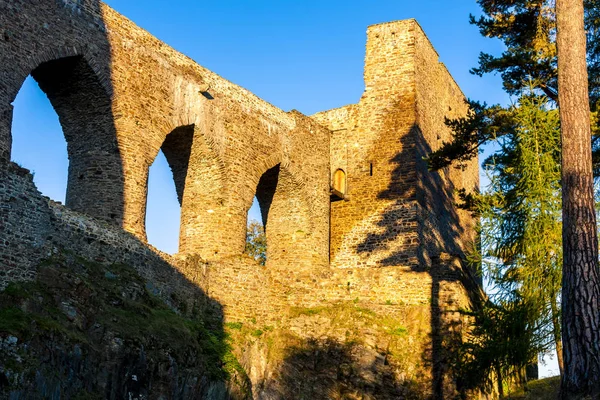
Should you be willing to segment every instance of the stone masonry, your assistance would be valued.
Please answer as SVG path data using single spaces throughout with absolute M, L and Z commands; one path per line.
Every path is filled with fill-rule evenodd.
M 235 321 L 255 318 L 278 322 L 290 307 L 310 307 L 357 299 L 388 314 L 401 313 L 403 305 L 421 306 L 434 334 L 443 324 L 440 312 L 468 305 L 473 279 L 460 261 L 467 246 L 476 239 L 472 216 L 455 208 L 456 189 L 477 190 L 478 176 L 476 159 L 465 170 L 447 169 L 437 173 L 428 172 L 423 157 L 451 138 L 443 118 L 463 116 L 467 110 L 464 97 L 416 21 L 406 20 L 368 27 L 364 77 L 365 91 L 358 103 L 308 116 L 295 111 L 285 112 L 195 63 L 97 0 L 0 0 L 0 290 L 13 281 L 34 279 L 38 262 L 58 251 L 66 250 L 96 261 L 131 263 L 148 281 L 149 288 L 164 297 L 185 296 L 191 283 L 221 305 L 225 319 Z M 37 81 L 58 113 L 68 147 L 69 167 L 66 207 L 53 202 L 39 194 L 28 171 L 10 162 L 12 103 L 28 74 Z M 165 255 L 146 244 L 145 223 L 148 170 L 161 148 L 170 164 L 181 208 L 180 254 Z M 268 260 L 264 268 L 243 254 L 248 210 L 257 196 L 267 232 Z M 341 169 L 346 180 L 346 192 L 332 194 L 333 176 Z

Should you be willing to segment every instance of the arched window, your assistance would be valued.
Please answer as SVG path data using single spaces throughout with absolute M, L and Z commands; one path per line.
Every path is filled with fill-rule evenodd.
M 347 184 L 346 173 L 341 169 L 337 169 L 333 175 L 333 179 L 331 192 L 332 196 L 332 200 L 339 200 L 344 199 L 347 193 Z
M 40 192 L 53 200 L 65 203 L 69 160 L 68 162 L 67 146 L 58 117 L 47 97 L 39 87 L 35 80 L 30 77 L 25 81 L 14 102 L 14 111 L 12 123 L 12 133 L 13 137 L 11 157 L 14 162 L 31 170 L 34 177 L 34 182 Z
M 33 79 L 27 79 L 23 85 L 24 90 L 17 99 L 13 99 L 14 110 L 11 133 L 15 133 L 13 160 L 24 162 L 24 166 L 39 172 L 39 179 L 35 179 L 41 190 L 58 200 L 65 202 L 66 206 L 76 211 L 117 224 L 121 223 L 123 210 L 122 163 L 116 138 L 111 99 L 96 73 L 83 56 L 70 56 L 44 62 L 33 69 L 30 74 Z M 42 153 L 49 149 L 59 157 L 43 162 L 46 157 L 35 153 L 40 141 L 46 147 Z M 54 139 L 45 134 L 50 130 L 57 132 L 62 130 L 64 141 L 54 134 Z M 38 116 L 43 126 L 34 126 L 32 111 Z M 27 102 L 27 92 L 34 95 L 33 102 L 29 102 L 30 107 L 23 107 Z M 65 169 L 68 169 L 65 194 Z M 47 115 L 58 115 L 58 119 L 52 117 L 48 120 Z M 63 149 L 66 141 L 67 161 Z M 57 166 L 63 170 L 59 172 L 52 169 Z M 49 102 L 55 113 L 50 111 Z M 55 186 L 48 190 L 48 184 Z M 35 134 L 42 133 L 45 138 Z
M 163 251 L 173 255 L 180 250 L 181 210 L 191 154 L 195 125 L 180 126 L 167 135 L 156 158 L 149 171 L 146 216 L 146 232 L 148 242 Z
M 266 235 L 263 217 L 258 198 L 255 196 L 251 207 L 248 212 L 247 223 L 246 244 L 245 253 L 256 260 L 261 265 L 266 265 L 266 260 L 267 248 Z
M 279 179 L 280 167 L 279 164 L 274 167 L 266 171 L 261 177 L 258 184 L 252 206 L 249 211 L 248 216 L 246 242 L 246 247 L 245 252 L 256 260 L 260 265 L 266 265 L 268 251 L 267 230 L 269 215 L 276 191 Z

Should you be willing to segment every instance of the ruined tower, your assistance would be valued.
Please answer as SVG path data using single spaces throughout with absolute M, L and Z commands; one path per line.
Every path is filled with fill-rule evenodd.
M 330 257 L 332 268 L 370 270 L 366 276 L 381 275 L 378 281 L 370 281 L 374 293 L 384 289 L 387 281 L 394 287 L 384 296 L 410 303 L 429 300 L 431 293 L 431 276 L 436 272 L 434 266 L 440 256 L 461 257 L 467 244 L 473 240 L 473 221 L 469 214 L 456 209 L 456 189 L 475 190 L 478 185 L 477 161 L 471 162 L 465 170 L 447 169 L 440 172 L 429 172 L 423 158 L 450 138 L 451 131 L 444 125 L 444 119 L 462 116 L 467 112 L 465 97 L 444 66 L 416 20 L 405 20 L 371 26 L 368 30 L 364 75 L 365 90 L 358 103 L 319 113 L 312 117 L 331 129 L 330 168 L 332 183 Z M 335 174 L 345 177 L 344 194 L 336 189 Z

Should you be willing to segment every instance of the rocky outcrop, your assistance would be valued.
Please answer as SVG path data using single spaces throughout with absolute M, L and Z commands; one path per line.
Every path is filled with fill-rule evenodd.
M 151 292 L 133 269 L 122 265 L 104 266 L 87 262 L 74 256 L 60 255 L 40 266 L 35 282 L 10 285 L 0 296 L 0 398 L 17 399 L 243 399 L 251 397 L 249 381 L 240 365 L 232 354 L 218 316 L 203 315 L 197 310 L 188 310 L 188 317 L 175 312 Z

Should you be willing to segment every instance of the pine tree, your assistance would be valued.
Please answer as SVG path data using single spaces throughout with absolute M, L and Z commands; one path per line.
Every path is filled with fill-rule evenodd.
M 563 48 L 572 50 L 572 45 L 583 41 L 583 21 L 589 47 L 580 46 L 578 77 L 583 77 L 587 65 L 588 76 L 577 83 L 580 88 L 587 84 L 586 94 L 590 98 L 575 107 L 566 106 L 562 100 L 561 114 L 568 108 L 573 112 L 587 109 L 592 112 L 583 118 L 580 114 L 575 118 L 581 127 L 588 126 L 587 133 L 578 135 L 578 145 L 564 153 L 562 185 L 564 189 L 564 275 L 572 281 L 564 282 L 563 291 L 572 290 L 562 300 L 565 336 L 565 363 L 568 377 L 574 369 L 569 365 L 572 349 L 566 349 L 569 335 L 579 336 L 574 341 L 587 344 L 575 351 L 575 359 L 588 359 L 579 365 L 572 391 L 565 398 L 577 392 L 583 379 L 590 384 L 582 390 L 588 390 L 597 383 L 598 341 L 596 335 L 600 329 L 598 323 L 597 284 L 583 285 L 582 280 L 597 280 L 597 244 L 595 218 L 590 206 L 594 202 L 591 193 L 592 177 L 576 166 L 583 163 L 591 164 L 596 175 L 600 175 L 600 133 L 598 111 L 600 102 L 600 0 L 569 0 L 558 0 L 556 10 L 554 0 L 479 0 L 483 13 L 482 18 L 471 17 L 471 22 L 477 25 L 484 36 L 501 39 L 507 48 L 499 57 L 483 53 L 480 57 L 479 67 L 472 70 L 474 74 L 499 73 L 502 77 L 504 88 L 510 95 L 519 96 L 525 87 L 534 82 L 534 93 L 545 95 L 557 107 L 559 100 L 559 71 L 558 64 L 561 60 L 557 48 L 557 12 L 564 5 L 570 13 L 577 2 L 581 14 L 576 16 L 578 22 L 579 41 L 566 40 Z M 447 122 L 455 133 L 452 142 L 444 144 L 440 150 L 430 155 L 428 162 L 432 169 L 439 169 L 457 161 L 459 165 L 474 156 L 483 144 L 493 141 L 501 141 L 519 128 L 519 122 L 510 109 L 471 101 L 471 111 L 467 117 Z M 584 287 L 586 293 L 578 293 L 579 308 L 567 310 L 572 302 L 572 294 Z M 588 325 L 576 327 L 567 321 L 571 319 L 585 319 Z M 589 147 L 591 137 L 591 157 L 580 152 Z M 579 171 L 575 175 L 566 172 L 573 167 Z M 571 60 L 574 56 L 562 56 L 562 62 Z M 571 16 L 562 21 L 572 23 L 575 17 Z M 563 83 L 570 79 L 568 72 Z M 587 327 L 587 337 L 582 332 Z M 568 128 L 563 130 L 563 139 Z M 536 254 L 527 254 L 531 259 Z M 577 97 L 583 98 L 581 91 Z M 512 198 L 518 203 L 520 198 Z
M 582 0 L 556 0 L 558 63 L 559 104 L 561 124 L 562 152 L 563 224 L 564 259 L 562 292 L 563 330 L 563 340 L 565 368 L 561 383 L 561 398 L 566 399 L 582 398 L 589 395 L 600 399 L 600 274 L 598 263 L 598 243 L 594 196 L 591 147 L 588 141 L 591 135 L 586 48 L 586 39 L 584 27 L 584 6 Z
M 482 53 L 479 58 L 479 66 L 472 69 L 472 73 L 482 76 L 489 73 L 500 74 L 505 91 L 509 94 L 517 97 L 533 83 L 536 90 L 543 94 L 552 102 L 556 103 L 558 99 L 558 82 L 556 38 L 556 21 L 554 7 L 554 0 L 477 0 L 482 9 L 483 15 L 478 18 L 471 16 L 471 23 L 477 26 L 484 37 L 500 39 L 507 48 L 500 56 Z M 454 163 L 460 165 L 475 156 L 482 145 L 496 140 L 514 129 L 514 122 L 503 106 L 487 106 L 487 104 L 469 99 L 470 111 L 467 117 L 446 122 L 454 131 L 454 139 L 429 156 L 428 161 L 431 169 L 437 170 Z M 598 112 L 600 105 L 600 0 L 585 0 L 585 26 L 588 38 L 587 56 L 589 76 L 589 101 L 591 110 L 592 132 L 593 164 L 596 175 L 600 175 L 600 128 Z
M 494 291 L 493 300 L 506 305 L 516 298 L 528 308 L 531 347 L 539 351 L 547 351 L 555 345 L 559 358 L 559 365 L 562 369 L 559 299 L 561 284 L 562 246 L 561 234 L 560 137 L 558 111 L 548 107 L 548 98 L 530 93 L 521 96 L 518 104 L 506 110 L 515 122 L 515 130 L 499 139 L 498 150 L 484 162 L 491 183 L 482 194 L 469 196 L 471 207 L 482 216 L 480 258 L 483 271 Z

